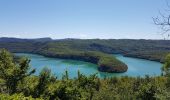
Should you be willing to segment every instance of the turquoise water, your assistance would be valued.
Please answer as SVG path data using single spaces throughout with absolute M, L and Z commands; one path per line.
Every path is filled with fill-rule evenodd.
M 129 76 L 133 76 L 135 77 L 140 76 L 142 77 L 146 75 L 155 76 L 162 74 L 160 69 L 162 65 L 162 64 L 158 62 L 141 59 L 134 58 L 128 57 L 124 57 L 121 55 L 113 55 L 115 56 L 120 60 L 127 64 L 128 66 L 128 71 L 124 73 L 109 73 L 99 72 L 97 69 L 98 66 L 94 64 L 86 62 L 73 60 L 69 60 L 54 58 L 45 57 L 40 55 L 23 53 L 16 53 L 16 55 L 21 56 L 25 56 L 31 59 L 30 65 L 32 68 L 36 68 L 36 72 L 35 75 L 38 75 L 41 70 L 45 67 L 50 68 L 53 74 L 54 74 L 60 79 L 63 73 L 67 70 L 69 73 L 69 77 L 72 78 L 77 77 L 77 72 L 78 70 L 85 75 L 97 74 L 100 78 L 116 76 L 125 76 L 125 75 Z

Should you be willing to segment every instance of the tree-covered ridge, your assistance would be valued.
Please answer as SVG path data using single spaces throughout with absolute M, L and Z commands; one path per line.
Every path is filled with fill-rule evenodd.
M 32 100 L 36 99 L 37 100 L 170 100 L 170 74 L 169 76 L 170 69 L 169 54 L 166 58 L 166 62 L 162 68 L 163 76 L 151 77 L 147 76 L 143 78 L 139 77 L 133 78 L 135 77 L 122 77 L 118 78 L 116 77 L 104 79 L 100 79 L 94 75 L 87 77 L 78 72 L 78 78 L 73 79 L 69 79 L 69 76 L 67 70 L 63 75 L 62 80 L 59 80 L 53 75 L 49 69 L 45 68 L 42 71 L 38 76 L 31 75 L 35 71 L 30 69 L 29 64 L 29 60 L 23 57 L 18 63 L 14 61 L 12 55 L 5 50 L 1 50 L 0 53 L 0 99 L 4 100 Z
M 7 38 L 0 38 L 0 48 L 5 48 L 11 51 L 12 52 L 25 52 L 34 53 L 45 49 L 52 48 L 63 50 L 71 49 L 74 50 L 93 51 L 98 51 L 106 53 L 120 53 L 126 56 L 128 56 L 140 58 L 162 62 L 164 61 L 164 57 L 170 52 L 170 40 L 148 40 L 140 39 L 142 40 L 126 39 L 65 39 L 53 40 L 48 38 L 42 39 L 27 39 Z

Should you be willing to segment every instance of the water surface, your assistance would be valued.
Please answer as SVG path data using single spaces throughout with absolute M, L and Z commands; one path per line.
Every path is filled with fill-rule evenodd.
M 54 74 L 59 78 L 61 78 L 63 74 L 66 70 L 69 72 L 69 77 L 72 78 L 77 77 L 77 74 L 78 70 L 85 75 L 89 76 L 89 75 L 97 73 L 98 77 L 102 78 L 106 77 L 119 76 L 125 76 L 125 75 L 129 76 L 133 76 L 135 77 L 140 76 L 142 77 L 146 75 L 155 76 L 162 74 L 160 69 L 162 65 L 162 64 L 158 62 L 141 59 L 136 58 L 126 57 L 123 56 L 118 54 L 114 55 L 115 56 L 120 60 L 124 62 L 124 63 L 128 65 L 128 71 L 124 73 L 109 73 L 99 72 L 97 69 L 98 66 L 94 64 L 86 62 L 81 61 L 71 60 L 62 59 L 45 57 L 40 55 L 35 54 L 21 53 L 16 53 L 16 55 L 21 56 L 25 56 L 31 59 L 31 60 L 30 64 L 32 68 L 36 68 L 36 72 L 35 75 L 38 75 L 41 70 L 45 67 L 48 67 L 52 72 Z

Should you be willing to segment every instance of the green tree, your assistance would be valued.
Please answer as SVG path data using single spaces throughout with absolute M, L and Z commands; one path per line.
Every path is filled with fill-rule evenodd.
M 162 68 L 162 71 L 163 75 L 169 75 L 170 73 L 170 54 L 168 54 L 165 59 L 165 62 Z
M 48 86 L 48 84 L 56 81 L 56 77 L 55 76 L 51 74 L 51 70 L 47 69 L 49 68 L 44 68 L 41 72 L 39 76 L 39 79 L 38 84 L 35 89 L 34 97 L 40 97 L 40 95 L 42 95 L 44 93 Z
M 26 58 L 22 58 L 19 63 L 20 64 L 16 64 L 13 60 L 13 58 L 12 54 L 7 51 L 8 50 L 3 49 L 1 50 L 0 51 L 0 77 L 3 81 L 4 79 L 4 84 L 6 87 L 6 92 L 10 94 L 12 94 L 16 92 L 17 92 L 17 88 L 18 82 L 23 80 L 25 77 L 29 76 L 35 72 L 35 69 L 34 69 L 30 71 L 29 70 L 29 64 L 30 60 Z

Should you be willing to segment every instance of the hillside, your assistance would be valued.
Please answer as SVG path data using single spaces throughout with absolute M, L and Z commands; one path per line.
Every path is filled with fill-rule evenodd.
M 4 37 L 1 41 L 1 46 L 0 48 L 4 48 L 9 50 L 12 52 L 18 52 L 33 53 L 40 54 L 44 56 L 53 57 L 57 58 L 70 59 L 84 61 L 93 63 L 99 65 L 98 70 L 104 72 L 111 72 L 117 73 L 126 72 L 128 68 L 127 65 L 122 62 L 118 60 L 114 57 L 109 55 L 108 54 L 97 51 L 86 50 L 84 49 L 74 48 L 72 43 L 67 44 L 61 43 L 59 43 L 63 41 L 41 41 L 40 43 L 39 39 L 30 40 L 18 39 L 11 39 L 7 38 L 7 40 L 4 40 Z M 13 41 L 16 40 L 16 42 Z
M 98 51 L 106 53 L 120 53 L 126 56 L 141 58 L 162 62 L 164 61 L 163 57 L 164 58 L 166 54 L 170 52 L 170 40 L 144 40 L 122 39 L 82 39 L 84 40 L 78 39 L 67 39 L 53 40 L 49 39 L 48 41 L 36 41 L 39 39 L 17 39 L 17 42 L 15 38 L 8 39 L 10 38 L 4 39 L 5 38 L 0 38 L 0 48 L 6 48 L 13 52 L 30 52 L 32 53 L 44 50 L 54 50 L 60 51 L 67 50 L 67 51 L 71 50 L 76 51 L 74 50 L 81 51 Z

